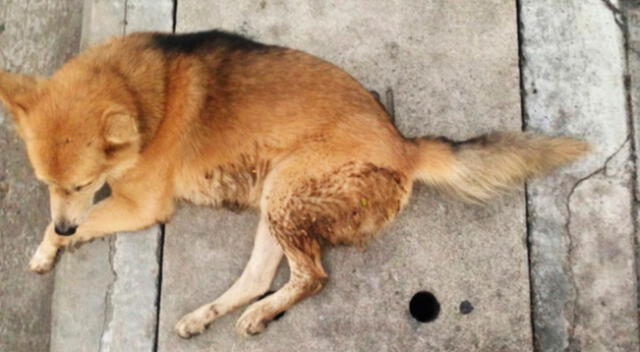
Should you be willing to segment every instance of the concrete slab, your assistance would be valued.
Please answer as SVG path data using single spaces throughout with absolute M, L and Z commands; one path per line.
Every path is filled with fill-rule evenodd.
M 125 29 L 126 33 L 131 33 L 141 31 L 153 31 L 172 32 L 174 23 L 173 20 L 174 0 L 126 0 L 126 25 Z
M 53 303 L 53 327 L 51 339 L 51 351 L 155 351 L 160 272 L 161 230 L 158 225 L 147 230 L 125 234 L 87 244 L 74 253 L 64 253 L 56 272 L 56 284 Z M 85 1 L 86 7 L 83 34 L 83 46 L 117 35 L 140 30 L 171 31 L 173 24 L 172 15 L 173 1 L 167 0 L 150 2 L 137 0 L 107 1 Z
M 125 34 L 126 14 L 126 0 L 84 0 L 84 7 L 82 35 L 82 49 L 111 37 Z
M 159 265 L 157 253 L 151 251 L 158 250 L 160 234 L 158 226 L 148 230 L 130 234 L 122 234 L 117 238 L 100 240 L 84 245 L 73 253 L 65 252 L 56 268 L 56 284 L 52 308 L 52 325 L 51 352 L 82 351 L 153 351 L 155 342 L 157 290 L 157 282 L 159 271 Z
M 627 80 L 629 92 L 628 98 L 630 102 L 630 113 L 633 130 L 633 144 L 636 150 L 640 144 L 640 123 L 639 119 L 640 115 L 640 1 L 625 0 L 621 2 L 620 8 L 626 19 L 627 23 L 628 37 L 626 56 L 627 56 Z M 640 185 L 640 174 L 636 173 L 636 189 L 635 200 L 640 199 L 640 190 L 637 185 Z M 636 151 L 635 157 L 636 166 L 640 164 L 639 155 Z
M 522 46 L 526 120 L 528 129 L 547 133 L 581 136 L 593 144 L 594 150 L 587 159 L 553 176 L 530 183 L 528 190 L 535 333 L 536 348 L 543 351 L 580 350 L 607 351 L 623 351 L 638 350 L 637 279 L 635 270 L 634 221 L 629 215 L 634 208 L 631 181 L 633 167 L 630 154 L 630 134 L 624 82 L 625 66 L 624 37 L 616 2 L 597 0 L 582 1 L 522 0 L 521 4 Z
M 0 203 L 0 351 L 47 351 L 49 346 L 51 293 L 53 289 L 53 276 L 37 276 L 26 272 L 26 265 L 41 239 L 42 232 L 48 221 L 49 215 L 47 190 L 39 184 L 33 176 L 22 143 L 13 130 L 10 115 L 0 112 Z M 47 75 L 78 50 L 81 25 L 81 0 L 27 2 L 15 0 L 3 0 L 0 9 L 0 69 L 16 72 Z
M 640 198 L 640 175 L 637 170 L 640 160 L 640 154 L 637 152 L 640 147 L 640 1 L 624 0 L 621 3 L 622 14 L 626 18 L 627 32 L 627 44 L 626 48 L 627 64 L 627 77 L 628 98 L 631 120 L 632 132 L 633 138 L 632 143 L 634 154 L 635 168 L 636 172 L 634 201 L 635 221 L 635 238 L 636 270 L 636 277 L 638 284 L 638 292 L 640 296 L 640 232 L 637 225 L 640 224 L 640 209 L 637 202 Z
M 52 300 L 51 339 L 50 352 L 77 351 L 99 351 L 102 345 L 103 332 L 107 327 L 109 319 L 110 301 L 110 291 L 116 276 L 115 272 L 111 269 L 110 252 L 113 245 L 113 240 L 99 240 L 84 246 L 73 252 L 65 251 L 62 255 L 55 269 L 56 285 Z
M 322 293 L 302 302 L 258 336 L 246 339 L 235 336 L 233 325 L 241 311 L 216 321 L 204 334 L 186 341 L 177 337 L 172 328 L 180 316 L 221 294 L 240 273 L 248 257 L 257 219 L 254 213 L 238 214 L 186 206 L 167 227 L 163 267 L 162 301 L 158 351 L 280 351 L 284 348 L 312 351 L 470 351 L 532 351 L 524 203 L 523 193 L 499 200 L 484 208 L 464 206 L 417 187 L 413 199 L 399 219 L 364 251 L 353 248 L 330 249 L 324 261 L 331 278 Z M 454 138 L 464 138 L 495 129 L 517 130 L 521 128 L 515 3 L 502 1 L 325 1 L 321 2 L 239 1 L 231 6 L 223 2 L 180 0 L 177 15 L 177 31 L 201 30 L 215 27 L 240 32 L 262 41 L 303 49 L 342 66 L 370 88 L 393 98 L 397 124 L 406 135 L 445 134 Z M 430 324 L 417 323 L 408 313 L 409 300 L 421 289 L 433 292 L 443 307 L 439 318 Z M 286 279 L 286 270 L 282 270 L 273 287 L 280 287 Z

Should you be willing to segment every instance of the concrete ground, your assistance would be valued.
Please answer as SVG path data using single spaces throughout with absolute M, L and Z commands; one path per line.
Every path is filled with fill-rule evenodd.
M 48 198 L 46 190 L 36 181 L 29 166 L 22 143 L 14 132 L 10 117 L 0 111 L 0 352 L 45 351 L 49 348 L 52 295 L 54 281 L 52 275 L 44 276 L 33 275 L 26 272 L 26 264 L 40 240 L 41 231 L 47 223 L 48 211 Z M 82 0 L 59 1 L 55 0 L 38 1 L 2 0 L 0 4 L 0 69 L 16 72 L 28 72 L 40 75 L 48 75 L 78 52 L 82 23 Z
M 257 40 L 301 49 L 338 64 L 378 94 L 405 136 L 443 135 L 460 140 L 493 130 L 525 130 L 584 138 L 594 146 L 591 156 L 548 177 L 530 182 L 521 192 L 499 199 L 485 207 L 462 205 L 418 185 L 408 206 L 394 224 L 365 248 L 336 248 L 328 251 L 324 261 L 331 278 L 324 291 L 298 304 L 256 338 L 239 338 L 232 328 L 241 311 L 214 322 L 205 333 L 188 341 L 177 338 L 172 327 L 181 316 L 223 292 L 240 273 L 248 257 L 257 218 L 253 212 L 239 214 L 185 205 L 167 226 L 94 242 L 62 257 L 54 276 L 34 277 L 22 271 L 46 221 L 46 195 L 33 180 L 18 141 L 10 131 L 9 118 L 2 118 L 0 196 L 2 219 L 0 251 L 0 351 L 278 351 L 298 348 L 313 351 L 639 351 L 637 251 L 637 118 L 640 107 L 640 4 L 636 1 L 580 0 L 332 1 L 237 1 L 232 4 L 209 0 L 84 0 L 84 4 L 68 1 L 2 4 L 0 17 L 0 68 L 47 75 L 73 52 L 107 37 L 140 30 L 187 31 L 216 28 L 239 32 Z M 419 323 L 409 312 L 409 302 L 418 291 L 430 291 L 439 302 L 440 314 L 430 323 Z M 283 264 L 273 290 L 285 283 L 289 271 Z

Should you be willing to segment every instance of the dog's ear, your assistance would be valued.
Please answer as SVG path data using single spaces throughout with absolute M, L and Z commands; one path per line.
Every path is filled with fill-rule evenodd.
M 136 120 L 132 114 L 127 109 L 120 107 L 111 107 L 104 112 L 103 117 L 103 128 L 104 138 L 108 146 L 115 149 L 136 144 L 139 140 L 140 137 Z
M 0 70 L 0 101 L 9 111 L 17 121 L 25 115 L 29 106 L 34 99 L 35 94 L 38 87 L 45 79 L 33 76 L 5 72 Z

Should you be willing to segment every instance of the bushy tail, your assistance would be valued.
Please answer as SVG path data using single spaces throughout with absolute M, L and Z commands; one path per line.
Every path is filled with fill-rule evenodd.
M 528 178 L 543 175 L 562 165 L 577 159 L 589 150 L 589 145 L 585 142 L 567 137 L 551 137 L 525 133 L 494 133 L 462 142 L 455 142 L 442 138 L 435 139 L 421 138 L 417 140 L 418 147 L 414 177 L 441 190 L 471 202 L 483 202 L 496 195 L 515 188 Z

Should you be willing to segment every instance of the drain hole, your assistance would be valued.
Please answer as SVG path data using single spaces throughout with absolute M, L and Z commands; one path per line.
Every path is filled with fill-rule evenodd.
M 465 314 L 463 315 L 470 314 L 473 310 L 474 308 L 472 304 L 467 300 L 462 301 L 459 308 L 461 314 Z
M 411 300 L 409 305 L 410 313 L 417 321 L 425 323 L 430 322 L 434 320 L 438 317 L 440 310 L 440 305 L 438 301 L 435 296 L 431 293 L 426 291 L 420 291 L 413 296 Z
M 260 296 L 257 300 L 261 300 L 274 293 L 276 292 L 274 291 L 267 291 L 267 292 Z M 278 320 L 284 316 L 286 312 L 287 311 L 285 311 L 276 315 L 273 319 L 274 321 Z

